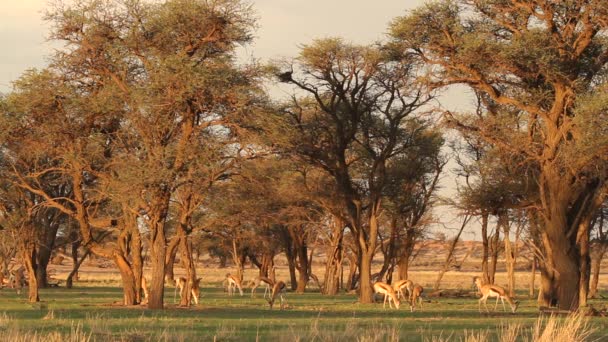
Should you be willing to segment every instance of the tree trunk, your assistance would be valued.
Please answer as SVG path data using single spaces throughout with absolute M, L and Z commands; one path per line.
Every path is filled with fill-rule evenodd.
M 360 288 L 359 299 L 360 303 L 366 304 L 374 302 L 374 291 L 372 285 L 371 269 L 376 247 L 376 243 L 378 236 L 378 214 L 380 211 L 380 203 L 378 199 L 374 204 L 370 210 L 369 217 L 369 225 L 368 232 L 364 231 L 362 226 L 358 227 L 357 232 L 359 252 L 359 280 Z
M 49 260 L 49 258 L 45 257 L 41 258 L 37 258 L 39 259 L 36 263 L 36 267 L 35 272 L 37 280 L 37 286 L 40 288 L 47 288 L 48 286 L 48 279 L 47 268 Z M 39 254 L 41 253 L 36 253 Z
M 499 251 L 500 249 L 500 227 L 497 223 L 494 235 L 492 236 L 491 245 L 490 244 L 491 250 L 491 255 L 490 266 L 488 276 L 489 284 L 494 284 L 495 280 L 495 276 L 497 268 Z
M 314 245 L 313 247 L 309 249 L 307 247 L 308 255 L 307 268 L 307 272 L 309 276 L 312 275 L 312 268 L 314 256 Z
M 24 243 L 22 251 L 22 256 L 25 267 L 28 273 L 28 302 L 32 303 L 39 302 L 39 294 L 36 273 L 36 256 L 37 252 L 36 243 L 33 241 L 28 241 Z
M 547 243 L 546 250 L 550 251 L 553 263 L 553 274 L 548 278 L 552 283 L 554 298 L 551 298 L 551 302 L 557 301 L 558 307 L 563 310 L 574 310 L 578 308 L 579 304 L 579 300 L 580 258 L 580 254 L 576 248 L 575 237 L 568 237 L 565 228 L 567 225 L 564 211 L 560 212 L 555 212 L 551 220 L 546 220 Z
M 186 271 L 186 286 L 183 287 L 182 291 L 182 295 L 180 301 L 180 306 L 189 307 L 193 299 L 192 296 L 192 292 L 193 286 L 196 281 L 196 269 L 193 257 L 191 245 L 188 238 L 186 231 L 180 240 L 180 258 L 182 261 L 183 266 Z
M 514 296 L 515 286 L 515 276 L 514 272 L 515 264 L 515 258 L 513 249 L 510 238 L 510 225 L 508 215 L 506 212 L 499 214 L 499 225 L 503 226 L 505 249 L 505 259 L 508 278 L 508 288 L 509 296 L 512 297 Z
M 360 288 L 359 299 L 360 303 L 373 303 L 373 292 L 371 274 L 371 268 L 373 257 L 373 251 L 363 251 L 361 254 L 359 274 L 360 274 L 359 281 Z
M 530 230 L 532 238 L 540 253 L 536 255 L 538 263 L 537 265 L 540 272 L 540 284 L 537 302 L 540 307 L 552 307 L 556 305 L 555 295 L 555 291 L 552 278 L 554 273 L 553 266 L 552 253 L 546 248 L 549 244 L 546 231 L 541 228 L 541 222 L 540 215 L 530 211 L 529 214 Z
M 273 277 L 272 272 L 273 274 L 274 262 L 274 253 L 275 252 L 266 250 L 262 255 L 262 259 L 261 266 L 259 269 L 259 275 L 265 277 L 272 279 Z
M 307 248 L 306 244 L 302 244 L 301 246 L 298 246 L 298 265 L 297 263 L 298 276 L 296 292 L 301 294 L 304 293 L 309 280 L 309 264 Z
M 489 215 L 487 212 L 483 212 L 481 216 L 482 221 L 481 224 L 483 250 L 482 251 L 482 266 L 481 264 L 482 272 L 482 279 L 484 284 L 490 284 L 494 282 L 490 280 L 490 272 L 488 263 L 489 253 L 490 245 L 489 247 L 488 230 L 488 223 Z
M 124 305 L 128 306 L 137 304 L 137 297 L 135 278 L 131 267 L 128 262 L 123 256 L 116 253 L 114 259 L 115 262 L 120 273 L 123 287 L 123 301 Z
M 402 243 L 401 252 L 401 256 L 398 262 L 398 276 L 400 280 L 407 280 L 409 276 L 409 266 L 415 257 L 414 252 L 415 246 L 418 239 L 418 235 L 414 229 L 409 229 L 408 227 L 406 236 Z
M 295 254 L 294 256 L 292 252 L 290 256 L 289 254 L 287 258 L 290 278 L 291 290 L 295 291 L 297 287 L 297 282 L 296 267 Z
M 398 274 L 399 280 L 407 280 L 408 278 L 409 266 L 410 262 L 410 258 L 409 256 L 405 257 L 404 255 L 404 257 L 400 259 L 400 261 L 398 265 Z
M 357 257 L 354 253 L 350 253 L 346 255 L 349 262 L 349 274 L 347 279 L 348 281 L 347 291 L 351 291 L 355 289 L 356 289 L 356 285 L 358 281 L 358 277 L 357 272 L 358 268 Z
M 298 271 L 298 277 L 297 284 L 296 293 L 300 294 L 304 293 L 309 280 L 309 276 L 307 271 L 300 269 Z
M 290 277 L 291 290 L 295 291 L 297 287 L 296 264 L 296 256 L 294 252 L 292 238 L 288 227 L 282 225 L 281 234 L 283 240 L 284 248 L 288 264 L 288 268 Z
M 276 275 L 276 268 L 274 262 L 274 255 L 271 260 L 271 266 L 269 270 L 269 275 L 268 277 L 275 283 L 277 282 Z
M 392 284 L 394 271 L 395 271 L 396 261 L 397 260 L 393 259 L 390 264 L 386 274 L 386 281 L 388 284 Z
M 296 293 L 304 293 L 306 287 L 309 280 L 309 267 L 308 250 L 307 245 L 305 239 L 306 239 L 303 227 L 299 226 L 297 227 L 291 227 L 290 231 L 294 245 L 294 249 L 296 253 L 297 259 L 296 268 L 298 272 L 298 278 L 297 282 Z
M 342 262 L 341 266 L 340 264 L 339 273 L 339 277 L 340 283 L 339 288 L 345 289 L 344 282 L 344 263 Z M 343 262 L 344 259 L 344 248 L 342 251 L 342 256 L 341 258 Z
M 462 233 L 464 229 L 470 220 L 471 216 L 465 215 L 464 219 L 458 232 L 454 238 L 451 243 L 442 268 L 439 273 L 436 281 L 433 288 L 435 292 L 439 289 L 442 278 L 445 273 L 449 268 L 452 262 L 453 258 L 454 251 L 456 247 Z
M 600 242 L 597 253 L 595 253 L 595 256 L 592 261 L 592 279 L 590 285 L 590 292 L 589 294 L 590 298 L 597 298 L 598 290 L 597 292 L 598 286 L 602 260 L 606 251 L 606 243 Z
M 590 286 L 590 298 L 596 298 L 598 291 L 597 291 L 602 261 L 608 247 L 608 233 L 604 231 L 605 218 L 606 220 L 605 213 L 606 214 L 601 205 L 598 205 L 598 215 L 595 220 L 593 226 L 596 226 L 597 232 L 597 243 L 595 244 L 591 254 L 592 262 L 591 268 L 592 278 Z
M 543 263 L 540 263 L 540 268 L 541 278 L 539 290 L 538 298 L 537 302 L 540 307 L 553 307 L 557 304 L 555 300 L 555 291 L 553 287 L 552 272 L 548 271 L 546 266 L 543 266 Z
M 247 256 L 245 254 L 241 255 L 239 253 L 239 249 L 237 246 L 237 240 L 235 236 L 232 240 L 232 252 L 233 260 L 235 264 L 236 272 L 235 276 L 240 280 L 242 281 L 243 277 L 243 268 L 244 260 Z
M 164 227 L 164 222 L 160 220 L 155 220 L 150 228 L 151 239 L 150 248 L 150 262 L 152 270 L 150 286 L 150 295 L 148 303 L 148 308 L 153 309 L 164 309 L 164 285 L 166 249 L 166 243 Z
M 72 269 L 68 276 L 66 280 L 66 288 L 73 288 L 73 280 L 78 280 L 78 271 L 80 266 L 82 262 L 90 252 L 89 249 L 80 261 L 78 255 L 78 250 L 80 246 L 80 239 L 77 231 L 74 230 L 70 233 L 71 247 Z
M 48 287 L 48 279 L 47 270 L 48 266 L 54 246 L 59 225 L 59 215 L 56 213 L 49 214 L 43 213 L 44 218 L 40 222 L 42 228 L 38 237 L 38 249 L 36 255 L 36 271 L 37 283 L 39 288 L 44 288 Z
M 570 179 L 561 174 L 558 167 L 549 163 L 544 163 L 540 173 L 541 198 L 543 205 L 543 231 L 546 237 L 543 241 L 545 249 L 551 257 L 552 264 L 547 279 L 552 282 L 553 291 L 551 301 L 556 301 L 559 308 L 563 310 L 577 310 L 581 303 L 586 303 L 586 298 L 582 298 L 581 294 L 587 295 L 589 271 L 589 252 L 588 248 L 589 238 L 589 225 L 590 219 L 603 202 L 603 183 L 598 179 L 590 178 L 587 183 L 583 185 L 579 184 L 573 187 Z
M 338 218 L 333 216 L 332 225 L 332 231 L 330 237 L 331 245 L 328 250 L 323 285 L 321 289 L 321 293 L 327 295 L 335 295 L 338 293 L 340 286 L 340 272 L 342 267 L 343 249 L 342 242 L 343 244 L 343 239 L 344 223 Z
M 78 274 L 79 268 L 85 259 L 89 256 L 91 252 L 90 250 L 86 250 L 83 255 L 79 260 L 76 253 L 76 260 L 73 264 L 72 270 L 71 270 L 66 279 L 66 288 L 70 289 L 73 288 L 73 282 L 74 280 L 78 280 Z
M 590 249 L 589 245 L 590 241 L 591 221 L 592 217 L 588 216 L 583 219 L 579 225 L 577 240 L 577 244 L 580 252 L 580 265 L 579 288 L 579 306 L 583 307 L 587 306 L 587 300 L 589 292 L 589 286 L 591 271 L 590 262 L 591 264 L 590 255 Z
M 392 268 L 391 265 L 394 265 L 396 254 L 396 244 L 398 233 L 398 225 L 396 217 L 393 217 L 390 221 L 390 226 L 391 232 L 389 238 L 389 240 L 386 245 L 382 250 L 384 258 L 382 267 L 375 277 L 376 280 L 380 281 L 386 277 L 386 283 L 390 284 L 392 280 L 392 274 L 387 271 Z
M 143 271 L 143 259 L 142 252 L 143 248 L 140 231 L 138 227 L 137 216 L 127 212 L 125 218 L 126 229 L 128 229 L 130 233 L 130 243 L 131 265 L 135 284 L 136 302 L 141 303 L 143 302 L 141 285 L 142 285 Z
M 133 227 L 135 224 L 132 219 L 125 214 L 124 213 L 120 228 L 120 234 L 117 239 L 117 245 L 113 252 L 112 257 L 120 272 L 123 286 L 123 293 L 124 305 L 129 306 L 139 303 L 140 296 L 139 291 L 141 284 L 141 280 L 138 282 L 132 265 L 129 260 L 129 255 L 133 248 L 132 239 Z
M 536 268 L 537 260 L 536 262 L 536 257 L 533 257 L 532 260 L 531 270 L 529 286 L 529 298 L 534 298 L 535 290 L 535 284 Z
M 336 295 L 339 291 L 341 284 L 340 278 L 343 262 L 343 251 L 340 240 L 336 246 L 332 246 L 332 251 L 327 261 L 323 284 L 321 292 L 326 295 Z
M 174 270 L 174 266 L 180 240 L 180 237 L 176 235 L 170 241 L 167 248 L 166 260 L 165 261 L 166 266 L 165 275 L 165 281 L 169 283 L 173 284 L 175 280 Z

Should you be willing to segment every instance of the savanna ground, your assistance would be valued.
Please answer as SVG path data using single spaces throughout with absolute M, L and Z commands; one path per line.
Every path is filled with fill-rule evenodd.
M 535 300 L 528 298 L 529 272 L 517 272 L 519 308 L 516 313 L 503 312 L 500 304 L 497 312 L 479 313 L 477 297 L 472 287 L 472 277 L 479 274 L 473 271 L 451 271 L 445 274 L 441 288 L 470 291 L 470 297 L 457 298 L 435 297 L 426 299 L 422 308 L 412 313 L 405 302 L 399 310 L 381 308 L 382 304 L 358 304 L 356 295 L 343 293 L 336 296 L 321 296 L 313 285 L 307 294 L 299 295 L 288 291 L 286 296 L 288 307 L 281 311 L 276 304 L 272 311 L 263 297 L 263 288 L 258 288 L 256 299 L 251 297 L 247 288 L 244 296 L 228 297 L 222 286 L 222 280 L 230 268 L 221 269 L 203 260 L 198 274 L 203 278 L 200 304 L 191 308 L 178 308 L 174 302 L 174 288 L 168 285 L 165 294 L 166 311 L 150 311 L 143 306 L 127 307 L 119 306 L 122 294 L 119 284 L 119 275 L 111 268 L 100 268 L 92 262 L 82 268 L 80 281 L 70 290 L 61 287 L 41 290 L 41 304 L 27 304 L 25 294 L 17 295 L 14 290 L 5 289 L 0 292 L 0 341 L 7 341 L 147 341 L 254 341 L 310 341 L 472 341 L 517 340 L 504 338 L 519 333 L 518 341 L 530 340 L 539 317 Z M 584 340 L 608 340 L 608 318 L 589 317 L 587 323 L 592 335 Z M 419 266 L 410 272 L 410 278 L 430 292 L 438 272 Z M 51 271 L 57 279 L 63 279 L 71 267 L 53 265 Z M 287 268 L 281 265 L 277 270 L 277 279 L 288 280 Z M 554 342 L 569 341 L 573 336 L 553 336 L 543 339 Z M 599 299 L 590 301 L 598 309 L 608 304 L 608 300 Z M 244 280 L 252 279 L 258 271 L 247 267 Z M 506 274 L 500 271 L 497 275 L 497 284 L 506 284 Z M 560 328 L 570 334 L 577 326 L 568 326 Z M 607 284 L 606 276 L 601 276 L 600 285 Z M 600 286 L 604 295 L 608 296 L 605 286 Z M 488 307 L 492 310 L 494 303 L 490 299 Z M 543 316 L 544 324 L 549 317 Z M 561 318 L 557 321 L 568 322 Z

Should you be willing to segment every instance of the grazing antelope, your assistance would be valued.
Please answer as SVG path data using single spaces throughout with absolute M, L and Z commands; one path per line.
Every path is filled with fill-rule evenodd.
M 253 298 L 255 294 L 255 290 L 260 286 L 264 286 L 265 290 L 264 294 L 264 298 L 266 298 L 267 294 L 271 292 L 274 285 L 274 282 L 270 279 L 266 277 L 259 276 L 249 282 L 249 286 L 251 287 L 251 297 Z
M 418 284 L 414 285 L 411 291 L 410 304 L 410 309 L 412 313 L 415 309 L 417 303 L 418 304 L 422 307 L 422 295 L 424 290 L 423 287 Z
M 286 290 L 286 286 L 284 282 L 283 281 L 279 281 L 274 284 L 274 285 L 272 289 L 271 297 L 267 299 L 268 302 L 272 311 L 273 305 L 278 296 L 280 300 L 280 309 L 282 310 L 284 307 L 284 299 L 283 294 Z
M 228 273 L 227 275 L 226 273 L 226 279 L 228 283 L 228 293 L 231 297 L 234 293 L 234 288 L 238 288 L 239 291 L 241 296 L 243 296 L 243 292 L 241 282 L 237 277 L 233 276 Z
M 380 293 L 384 295 L 384 300 L 383 307 L 384 309 L 387 301 L 388 299 L 390 309 L 392 306 L 391 301 L 393 301 L 395 305 L 396 309 L 399 309 L 400 304 L 400 300 L 397 297 L 393 288 L 392 286 L 382 282 L 377 282 L 373 284 L 374 292 L 376 293 Z
M 407 297 L 408 299 L 411 295 L 413 286 L 413 282 L 410 280 L 400 280 L 392 284 L 393 288 L 396 293 L 398 298 L 401 300 L 401 298 L 406 298 L 403 292 L 403 290 L 407 291 L 408 296 Z
M 202 278 L 198 278 L 194 280 L 191 291 L 191 301 L 192 299 L 197 306 L 199 302 L 200 290 L 200 282 Z M 188 280 L 184 277 L 179 277 L 175 282 L 176 286 L 175 289 L 176 292 L 179 288 L 180 297 L 180 301 L 183 295 L 183 290 L 186 285 L 187 281 Z M 174 302 L 176 297 L 174 292 Z
M 487 312 L 489 312 L 487 305 L 487 299 L 490 297 L 496 297 L 496 302 L 495 306 L 494 311 L 496 311 L 499 299 L 503 305 L 503 310 L 506 311 L 506 308 L 504 302 L 505 298 L 509 302 L 511 309 L 513 313 L 517 310 L 519 303 L 514 301 L 507 295 L 505 290 L 501 287 L 496 285 L 488 284 L 483 285 L 480 277 L 473 277 L 474 282 L 482 296 L 479 301 L 479 309 L 481 313 L 481 303 L 483 302 L 485 306 Z

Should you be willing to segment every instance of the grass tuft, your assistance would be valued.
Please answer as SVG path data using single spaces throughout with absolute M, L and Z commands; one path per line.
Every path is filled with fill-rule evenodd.
M 565 318 L 560 318 L 555 316 L 551 316 L 547 319 L 539 318 L 534 326 L 531 341 L 538 342 L 548 342 L 567 341 L 576 342 L 588 340 L 595 330 L 595 329 L 590 326 L 588 318 L 584 316 L 582 310 L 579 311 L 570 315 Z
M 17 326 L 13 326 L 9 329 L 0 331 L 0 341 L 23 342 L 87 342 L 91 341 L 91 335 L 84 332 L 81 324 L 72 325 L 70 332 L 66 334 L 63 334 L 57 331 L 46 333 L 42 333 L 35 331 L 24 331 Z

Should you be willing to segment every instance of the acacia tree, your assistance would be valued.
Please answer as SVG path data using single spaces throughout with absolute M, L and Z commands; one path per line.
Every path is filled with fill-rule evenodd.
M 302 208 L 301 202 L 305 194 L 298 190 L 293 180 L 296 173 L 291 170 L 287 161 L 275 155 L 263 157 L 241 162 L 237 172 L 221 186 L 213 191 L 214 196 L 205 204 L 216 222 L 212 233 L 225 236 L 233 245 L 225 247 L 232 254 L 238 278 L 242 275 L 246 257 L 259 268 L 260 275 L 274 279 L 274 257 L 281 249 L 285 250 L 294 288 L 298 282 L 295 277 L 295 269 L 300 270 L 300 279 L 308 279 L 308 256 L 305 251 L 303 258 L 300 250 L 306 251 L 306 233 L 303 229 L 302 217 L 310 213 L 295 208 Z
M 606 158 L 607 152 L 605 83 L 602 77 L 608 63 L 608 47 L 604 35 L 608 29 L 608 9 L 600 0 L 577 0 L 564 2 L 530 0 L 512 1 L 449 0 L 432 3 L 394 21 L 390 27 L 395 46 L 408 56 L 414 54 L 428 65 L 426 80 L 429 86 L 437 88 L 462 83 L 482 95 L 487 112 L 483 117 L 461 116 L 446 112 L 447 121 L 461 131 L 476 135 L 483 141 L 515 159 L 525 161 L 521 166 L 535 171 L 539 197 L 534 199 L 541 221 L 540 227 L 547 254 L 542 273 L 543 305 L 557 302 L 562 309 L 576 309 L 579 305 L 579 283 L 572 280 L 581 277 L 581 261 L 580 237 L 588 236 L 588 225 L 583 223 L 594 213 L 593 203 L 606 179 Z
M 314 249 L 309 250 L 318 229 L 322 222 L 324 210 L 317 205 L 305 187 L 306 176 L 293 168 L 288 168 L 278 176 L 280 176 L 277 186 L 277 198 L 281 199 L 281 209 L 278 213 L 277 222 L 283 222 L 287 256 L 290 260 L 290 272 L 292 276 L 292 288 L 298 293 L 304 293 L 306 286 L 311 278 L 318 282 L 318 278 L 312 272 L 312 254 Z M 297 281 L 294 282 L 296 269 L 298 273 Z
M 170 281 L 174 280 L 173 269 L 174 263 L 178 250 L 180 254 L 180 260 L 186 272 L 186 285 L 182 289 L 183 293 L 181 297 L 180 305 L 185 306 L 190 305 L 191 289 L 196 279 L 196 271 L 194 259 L 192 253 L 192 243 L 190 236 L 200 225 L 204 225 L 205 211 L 204 204 L 213 186 L 218 182 L 226 181 L 240 161 L 244 159 L 248 153 L 238 149 L 236 153 L 229 151 L 233 148 L 225 148 L 234 142 L 233 137 L 210 130 L 206 135 L 198 137 L 205 140 L 205 145 L 193 144 L 188 154 L 191 156 L 192 160 L 187 172 L 180 176 L 181 186 L 174 192 L 169 215 L 172 219 L 168 223 L 169 231 L 173 231 L 172 237 L 168 238 L 167 251 L 165 258 L 165 277 Z M 241 137 L 240 142 L 246 141 Z
M 248 260 L 258 262 L 254 252 L 261 250 L 262 240 L 261 230 L 267 227 L 264 223 L 270 214 L 265 206 L 265 198 L 260 198 L 247 180 L 239 179 L 240 176 L 230 178 L 220 183 L 211 190 L 203 205 L 208 208 L 202 229 L 218 239 L 218 245 L 230 255 L 234 264 L 235 271 L 232 275 L 243 281 L 245 262 Z
M 405 153 L 396 158 L 388 167 L 387 176 L 389 186 L 385 187 L 385 192 L 388 226 L 388 238 L 382 249 L 385 256 L 383 266 L 378 275 L 379 280 L 387 273 L 387 282 L 391 283 L 394 266 L 397 265 L 399 279 L 408 279 L 409 264 L 413 257 L 416 244 L 423 239 L 432 222 L 431 212 L 436 199 L 436 192 L 441 174 L 446 163 L 446 158 L 439 153 L 444 141 L 440 133 L 431 129 L 420 128 L 420 132 L 426 132 L 418 138 L 416 143 Z
M 135 303 L 135 288 L 130 278 L 127 256 L 121 243 L 107 249 L 95 239 L 96 230 L 107 228 L 117 223 L 108 205 L 108 198 L 99 187 L 99 180 L 106 170 L 108 159 L 106 155 L 110 141 L 109 134 L 115 131 L 115 112 L 108 112 L 107 102 L 113 101 L 103 93 L 93 92 L 87 93 L 77 91 L 73 83 L 67 82 L 52 69 L 40 71 L 30 71 L 14 84 L 14 88 L 8 99 L 9 107 L 2 117 L 3 126 L 7 128 L 3 140 L 8 168 L 7 178 L 17 187 L 35 198 L 32 204 L 38 207 L 53 209 L 70 218 L 78 225 L 83 245 L 95 254 L 115 261 L 123 277 L 124 303 L 130 305 Z
M 412 114 L 432 98 L 413 80 L 416 73 L 416 65 L 410 60 L 395 61 L 377 47 L 348 44 L 339 39 L 323 39 L 303 47 L 297 60 L 297 73 L 289 71 L 279 75 L 280 79 L 305 92 L 306 96 L 294 96 L 293 102 L 285 107 L 285 118 L 293 128 L 291 151 L 305 161 L 322 169 L 333 178 L 346 216 L 345 222 L 354 235 L 360 275 L 360 302 L 370 304 L 373 300 L 371 265 L 376 250 L 383 192 L 387 184 L 387 168 L 391 161 L 410 147 L 416 141 L 418 125 L 405 125 L 414 121 Z
M 0 188 L 2 201 L 5 206 L 6 216 L 15 216 L 15 218 L 6 217 L 7 222 L 11 222 L 9 231 L 23 238 L 16 240 L 22 255 L 26 255 L 33 260 L 24 260 L 25 265 L 33 267 L 27 274 L 37 278 L 35 283 L 38 288 L 47 287 L 47 269 L 60 225 L 65 223 L 66 216 L 60 211 L 54 208 L 44 207 L 44 199 L 15 185 L 18 181 L 14 178 L 16 174 L 21 174 L 53 166 L 40 159 L 36 160 L 44 166 L 38 168 L 34 168 L 32 164 L 26 162 L 12 163 L 21 158 L 11 142 L 4 140 L 5 149 L 2 158 L 5 162 L 0 162 L 0 173 L 5 183 Z M 69 197 L 69 187 L 58 175 L 48 174 L 39 178 L 46 191 L 56 197 Z M 21 153 L 32 154 L 29 149 L 31 141 L 21 143 L 25 148 L 20 151 Z M 23 249 L 30 250 L 24 254 Z M 19 234 L 18 226 L 23 234 Z M 22 221 L 17 225 L 20 217 Z M 37 294 L 30 297 L 37 298 Z M 46 162 L 51 162 L 50 158 Z
M 488 231 L 490 214 L 497 207 L 495 204 L 495 193 L 493 187 L 487 185 L 486 179 L 490 177 L 492 172 L 492 168 L 484 168 L 483 158 L 487 151 L 487 147 L 474 136 L 470 137 L 465 135 L 461 141 L 455 141 L 451 146 L 455 153 L 455 160 L 458 165 L 458 169 L 454 171 L 457 177 L 464 179 L 464 184 L 457 184 L 460 200 L 459 206 L 471 214 L 480 217 L 481 221 L 482 254 L 481 267 L 483 284 L 494 284 L 494 279 L 498 257 L 498 249 L 500 233 L 498 225 L 492 234 Z M 477 114 L 481 115 L 482 106 L 478 104 L 478 110 Z M 491 257 L 491 264 L 488 262 Z
M 286 253 L 292 253 L 292 260 L 297 259 L 301 260 L 303 264 L 307 264 L 308 272 L 301 264 L 299 270 L 302 276 L 306 270 L 306 276 L 318 282 L 322 294 L 331 295 L 336 295 L 341 285 L 341 278 L 343 265 L 344 249 L 343 239 L 345 228 L 345 217 L 344 210 L 337 192 L 335 182 L 329 175 L 322 170 L 301 161 L 290 164 L 296 169 L 291 180 L 284 186 L 287 197 L 295 200 L 293 205 L 288 210 L 294 220 L 308 226 L 307 232 L 302 233 L 308 235 L 308 239 L 300 239 L 300 241 L 312 240 L 311 236 L 315 236 L 315 244 L 326 250 L 325 270 L 322 282 L 312 274 L 310 262 L 304 260 L 306 255 L 304 244 L 300 243 L 300 258 L 295 255 L 291 237 L 287 236 L 290 248 L 286 248 Z M 290 265 L 290 271 L 294 284 L 296 283 L 295 273 L 296 269 L 295 262 Z M 300 287 L 303 282 L 299 282 Z
M 84 150 L 89 149 L 95 139 L 82 139 L 86 136 L 94 135 L 93 124 L 97 112 L 91 111 L 86 120 L 78 116 L 82 113 L 79 101 L 64 101 L 67 94 L 71 93 L 70 86 L 62 83 L 51 70 L 38 71 L 29 71 L 19 80 L 14 83 L 14 89 L 7 99 L 7 106 L 2 114 L 2 125 L 5 129 L 2 142 L 3 146 L 4 175 L 31 205 L 28 210 L 29 222 L 34 223 L 38 214 L 45 215 L 57 210 L 63 214 L 75 218 L 77 212 L 84 212 L 87 206 L 82 197 L 78 200 L 74 198 L 74 193 L 82 194 L 84 183 L 82 173 L 91 160 L 87 158 L 95 154 L 83 154 Z M 37 257 L 34 249 L 28 256 Z M 34 231 L 25 237 L 36 237 Z M 35 240 L 26 245 L 35 247 Z M 89 199 L 89 204 L 95 203 L 94 199 Z M 91 229 L 87 220 L 87 227 L 82 229 Z M 77 173 L 77 178 L 70 177 Z
M 242 117 L 252 98 L 259 95 L 247 88 L 257 70 L 240 70 L 233 66 L 233 53 L 236 45 L 249 42 L 253 23 L 248 6 L 236 0 L 199 1 L 175 0 L 158 3 L 154 2 L 117 0 L 104 2 L 84 0 L 69 6 L 59 2 L 47 16 L 54 25 L 52 38 L 64 42 L 67 46 L 56 55 L 57 67 L 69 78 L 106 95 L 113 103 L 113 109 L 124 114 L 114 138 L 120 144 L 112 151 L 113 173 L 114 188 L 129 189 L 131 196 L 125 199 L 115 197 L 126 214 L 143 220 L 148 231 L 152 274 L 150 289 L 149 308 L 159 309 L 163 307 L 164 280 L 166 257 L 166 224 L 170 211 L 170 201 L 180 187 L 191 181 L 184 179 L 198 156 L 190 154 L 206 143 L 205 138 L 225 129 L 235 133 L 237 121 Z M 124 221 L 134 225 L 137 221 L 126 217 Z
M 493 284 L 496 270 L 499 248 L 499 239 L 501 230 L 503 230 L 505 246 L 505 255 L 510 262 L 508 249 L 511 249 L 509 230 L 509 215 L 520 206 L 524 206 L 528 203 L 525 199 L 533 196 L 537 187 L 529 186 L 527 175 L 519 173 L 519 160 L 503 160 L 504 155 L 496 154 L 496 150 L 486 147 L 474 137 L 465 137 L 466 144 L 457 150 L 466 152 L 457 158 L 459 165 L 458 175 L 464 179 L 464 183 L 458 186 L 459 199 L 456 206 L 467 213 L 481 217 L 481 231 L 483 247 L 482 260 L 482 276 L 484 283 Z M 496 227 L 492 235 L 488 235 L 488 228 L 492 217 L 496 218 Z M 507 262 L 507 269 L 512 271 L 513 263 Z M 510 285 L 510 291 L 514 287 Z

